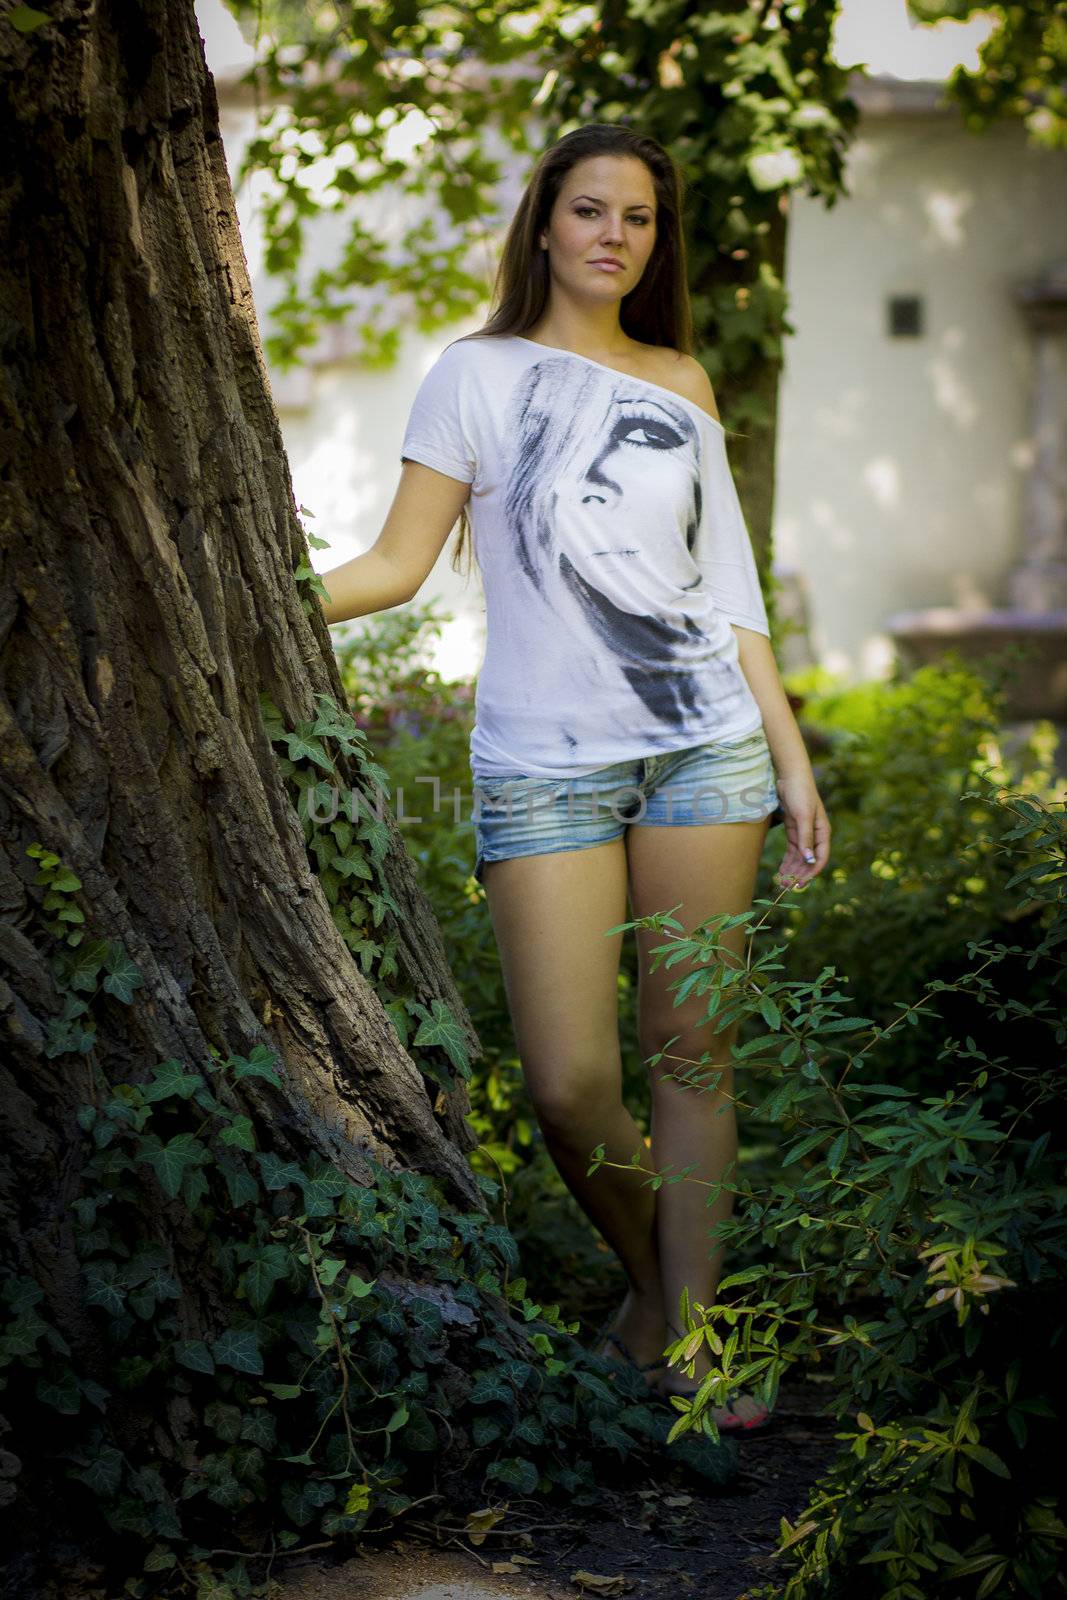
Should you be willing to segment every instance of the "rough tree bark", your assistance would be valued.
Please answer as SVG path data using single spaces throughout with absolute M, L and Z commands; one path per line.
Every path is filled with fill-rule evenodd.
M 78 1185 L 81 1138 L 72 1114 L 86 1094 L 85 1072 L 43 1055 L 44 1030 L 61 1003 L 34 921 L 36 863 L 25 852 L 37 840 L 77 873 L 92 934 L 122 941 L 146 981 L 136 1003 L 101 1018 L 95 1056 L 108 1081 L 141 1080 L 169 1056 L 194 1065 L 267 1042 L 281 1062 L 284 1096 L 253 1077 L 239 1085 L 245 1108 L 283 1153 L 319 1152 L 357 1180 L 365 1175 L 361 1153 L 440 1178 L 452 1202 L 485 1209 L 464 1154 L 474 1145 L 465 1090 L 432 1095 L 334 925 L 263 723 L 257 697 L 266 693 L 290 726 L 315 716 L 317 691 L 346 703 L 323 620 L 306 614 L 293 571 L 307 554 L 263 361 L 210 80 L 191 0 L 57 0 L 46 24 L 24 33 L 0 17 L 2 419 L 0 657 L 0 1026 L 0 1189 L 7 1264 L 50 1285 L 48 1314 L 74 1344 L 84 1335 L 66 1208 Z M 439 996 L 478 1044 L 446 964 L 438 928 L 391 817 L 387 878 L 402 914 L 395 922 L 401 980 L 427 1005 Z

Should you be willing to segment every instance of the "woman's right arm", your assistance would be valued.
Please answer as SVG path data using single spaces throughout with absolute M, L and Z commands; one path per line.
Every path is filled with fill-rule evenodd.
M 403 462 L 400 480 L 382 530 L 372 548 L 320 576 L 330 596 L 322 605 L 327 625 L 397 606 L 413 598 L 432 569 L 470 494 L 470 484 L 409 459 Z

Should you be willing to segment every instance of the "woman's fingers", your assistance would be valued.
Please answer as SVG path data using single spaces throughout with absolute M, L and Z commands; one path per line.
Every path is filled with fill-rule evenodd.
M 821 872 L 829 860 L 830 850 L 830 824 L 822 802 L 817 800 L 815 808 L 789 813 L 786 819 L 786 827 L 789 843 L 778 872 L 779 884 L 801 887 Z

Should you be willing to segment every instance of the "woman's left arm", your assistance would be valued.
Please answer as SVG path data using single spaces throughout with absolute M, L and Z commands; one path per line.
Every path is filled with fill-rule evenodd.
M 779 882 L 801 887 L 823 870 L 830 855 L 830 824 L 816 786 L 804 740 L 782 684 L 770 639 L 758 631 L 731 623 L 738 641 L 739 662 L 758 705 L 776 772 L 779 800 L 784 816 L 788 846 L 778 871 Z

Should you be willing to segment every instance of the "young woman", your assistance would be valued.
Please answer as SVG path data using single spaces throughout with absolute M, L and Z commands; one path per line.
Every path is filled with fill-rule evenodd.
M 651 1168 L 700 1179 L 650 1188 L 645 1143 L 622 1099 L 616 987 L 624 920 L 670 909 L 688 933 L 711 917 L 749 909 L 767 830 L 777 817 L 787 838 L 778 881 L 802 886 L 826 867 L 831 831 L 772 650 L 753 554 L 726 457 L 724 433 L 707 373 L 692 356 L 678 168 L 656 140 L 619 125 L 593 124 L 570 132 L 542 156 L 507 231 L 491 316 L 480 331 L 450 343 L 421 382 L 403 439 L 401 481 L 376 545 L 327 575 L 329 623 L 399 604 L 417 594 L 457 519 L 471 528 L 488 610 L 471 745 L 478 880 L 484 882 L 523 1074 L 548 1147 L 567 1185 L 622 1262 L 629 1290 L 614 1320 L 598 1335 L 600 1355 L 637 1366 L 657 1393 L 693 1393 L 696 1385 L 662 1360 L 666 1344 L 680 1335 L 680 1297 L 711 1305 L 722 1266 L 708 1231 L 732 1209 L 727 1185 L 707 1203 L 738 1151 L 730 1050 L 736 1032 L 703 1021 L 704 1000 L 673 1004 L 680 967 L 651 969 L 650 949 L 664 937 L 639 929 L 638 1035 L 645 1062 L 674 1040 L 651 1076 Z M 723 1432 L 761 1427 L 767 1412 L 751 1395 L 735 1395 L 713 1415 Z M 714 1091 L 681 1078 L 705 1051 L 720 1079 Z M 743 955 L 743 928 L 722 938 L 730 961 Z M 614 1164 L 587 1175 L 597 1145 Z M 696 1383 L 709 1369 L 705 1350 L 695 1358 Z

